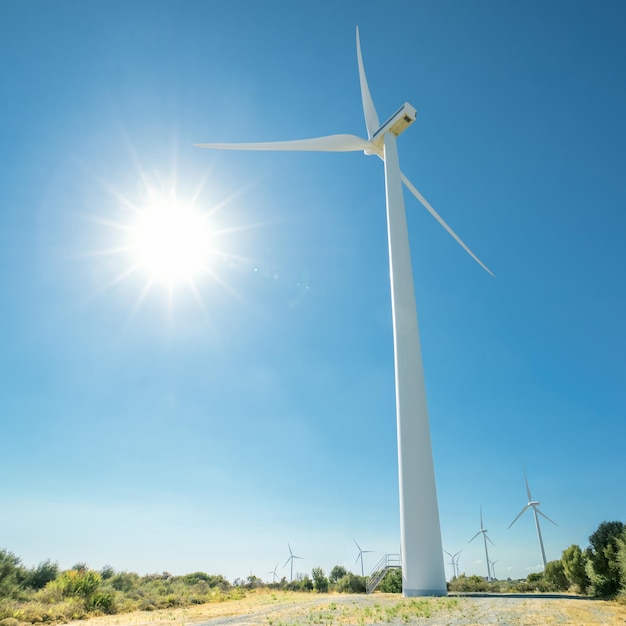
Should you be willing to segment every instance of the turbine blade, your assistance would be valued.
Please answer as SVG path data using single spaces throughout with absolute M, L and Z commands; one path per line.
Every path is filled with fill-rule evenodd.
M 485 537 L 495 548 L 495 545 L 491 539 L 490 539 L 486 533 L 485 532 Z
M 482 531 L 478 531 L 472 538 L 473 539 L 470 539 L 468 543 L 471 543 L 476 537 L 480 535 Z
M 287 560 L 283 566 L 283 568 L 286 567 L 289 562 L 292 558 L 291 555 Z
M 361 557 L 361 553 L 360 552 L 356 559 L 354 564 L 356 565 Z
M 454 558 L 452 554 L 445 550 L 443 551 L 452 558 Z
M 402 172 L 401 174 L 402 181 L 405 185 L 418 200 L 439 223 L 453 238 L 485 271 L 495 278 L 494 274 L 469 248 L 453 230 L 448 225 L 408 179 Z
M 372 149 L 373 145 L 368 141 L 355 135 L 345 134 L 339 134 L 314 138 L 284 141 L 247 143 L 210 143 L 194 144 L 195 147 L 219 150 L 266 151 L 310 151 L 339 152 L 360 151 Z
M 361 551 L 361 549 L 359 545 L 354 538 L 353 540 L 359 551 Z
M 357 25 L 356 32 L 357 54 L 361 94 L 365 121 L 369 139 L 371 139 L 374 133 L 380 128 L 380 124 L 368 86 L 363 63 L 360 43 L 359 30 Z
M 558 526 L 558 524 L 557 524 L 541 511 L 537 508 L 535 510 L 546 519 L 552 523 L 556 526 Z
M 509 530 L 512 526 L 522 515 L 529 507 L 530 505 L 527 504 L 521 511 L 509 526 Z
M 525 482 L 528 498 L 528 502 L 532 502 L 532 498 L 528 482 L 526 472 L 524 467 L 524 474 Z

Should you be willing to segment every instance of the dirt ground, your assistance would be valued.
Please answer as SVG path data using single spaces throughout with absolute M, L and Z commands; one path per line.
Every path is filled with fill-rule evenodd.
M 244 599 L 189 607 L 100 617 L 73 622 L 72 626 L 328 626 L 383 626 L 387 625 L 470 626 L 496 625 L 501 626 L 587 625 L 626 626 L 626 606 L 617 603 L 571 597 L 519 596 L 457 597 L 421 599 L 405 599 L 393 594 L 352 595 L 338 594 L 307 594 L 288 592 L 252 593 Z

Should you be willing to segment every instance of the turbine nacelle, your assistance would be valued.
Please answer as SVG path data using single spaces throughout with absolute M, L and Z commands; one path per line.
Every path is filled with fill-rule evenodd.
M 391 132 L 396 136 L 400 134 L 414 122 L 417 116 L 417 110 L 410 104 L 406 101 L 397 111 L 382 124 L 378 130 L 374 132 L 370 140 L 378 149 L 379 151 L 370 150 L 366 149 L 364 154 L 378 154 L 383 149 L 384 137 L 386 133 Z

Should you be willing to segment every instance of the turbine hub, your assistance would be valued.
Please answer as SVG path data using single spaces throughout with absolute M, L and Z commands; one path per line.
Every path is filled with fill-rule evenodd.
M 384 136 L 387 132 L 391 132 L 397 136 L 400 134 L 414 122 L 417 116 L 417 112 L 415 108 L 408 103 L 404 103 L 389 119 L 385 121 L 377 131 L 371 136 L 371 142 L 378 147 L 382 148 L 384 140 Z

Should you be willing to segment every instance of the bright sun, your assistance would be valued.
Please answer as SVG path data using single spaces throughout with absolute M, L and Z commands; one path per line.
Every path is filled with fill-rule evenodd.
M 137 219 L 130 229 L 130 244 L 137 268 L 147 274 L 152 281 L 167 283 L 170 287 L 182 281 L 190 281 L 201 272 L 207 270 L 211 252 L 210 232 L 205 215 L 193 207 L 171 197 L 152 197 L 150 205 L 138 211 Z

